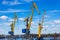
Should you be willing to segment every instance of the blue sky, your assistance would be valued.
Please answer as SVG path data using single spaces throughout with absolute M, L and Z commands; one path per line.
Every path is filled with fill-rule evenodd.
M 37 15 L 39 14 L 37 12 L 35 8 L 34 10 L 34 14 L 31 27 L 30 29 L 31 33 L 35 34 L 33 33 L 37 34 L 38 30 L 38 28 L 39 18 L 41 20 L 42 16 L 42 15 L 44 12 L 45 9 L 46 11 L 46 13 L 44 17 L 45 18 L 44 21 L 44 25 L 42 30 L 42 34 L 55 33 L 60 33 L 60 17 L 59 19 L 60 15 L 60 0 L 0 0 L 0 34 L 3 34 L 6 35 L 4 34 L 8 35 L 8 31 L 12 30 L 10 29 L 10 25 L 13 20 L 14 16 L 14 13 L 15 11 L 18 16 L 18 21 L 20 21 L 16 23 L 15 28 L 14 34 L 15 33 L 16 34 L 20 34 L 18 35 L 23 34 L 22 31 L 23 28 L 26 28 L 25 24 L 26 25 L 24 21 L 24 18 L 29 17 L 31 15 L 32 11 L 31 10 L 32 2 L 35 2 L 38 7 L 39 12 L 40 10 L 41 15 Z M 41 21 L 40 21 L 40 22 L 41 22 Z

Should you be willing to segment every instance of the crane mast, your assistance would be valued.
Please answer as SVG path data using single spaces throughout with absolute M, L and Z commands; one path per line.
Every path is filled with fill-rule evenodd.
M 28 24 L 28 29 L 30 29 L 31 24 L 34 13 L 34 8 L 32 6 L 32 15 L 30 16 L 30 20 Z
M 41 31 L 43 27 L 44 19 L 45 11 L 44 9 L 44 14 L 42 16 L 42 21 L 43 22 L 39 23 L 38 30 L 38 38 L 42 37 L 41 36 Z
M 42 37 L 41 36 L 42 25 L 39 23 L 38 30 L 38 38 Z
M 17 20 L 17 16 L 15 12 L 14 16 L 14 20 L 10 26 L 11 26 L 11 32 L 10 30 L 9 34 L 14 35 L 14 27 Z

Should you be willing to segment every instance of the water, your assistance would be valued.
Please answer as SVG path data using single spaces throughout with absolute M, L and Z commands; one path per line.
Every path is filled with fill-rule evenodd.
M 22 39 L 24 38 L 8 38 L 10 39 L 6 38 L 2 38 L 4 39 L 0 39 L 1 40 L 29 40 L 29 39 L 24 39 L 26 38 Z M 46 37 L 44 38 L 42 39 L 44 40 L 54 40 L 54 37 Z M 56 37 L 56 40 L 60 40 L 60 37 Z M 32 38 L 34 39 L 33 40 L 37 40 L 37 38 Z M 30 40 L 31 40 L 32 40 L 31 38 Z

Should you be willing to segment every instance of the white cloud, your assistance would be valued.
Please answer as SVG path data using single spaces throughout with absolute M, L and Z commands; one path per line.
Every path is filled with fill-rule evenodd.
M 35 0 L 22 0 L 20 1 L 30 2 Z
M 9 13 L 14 12 L 28 12 L 28 10 L 19 10 L 9 9 L 4 11 L 0 10 L 0 13 L 8 13 L 11 12 Z
M 46 11 L 49 13 L 60 12 L 60 10 L 49 10 L 51 11 Z
M 11 21 L 11 22 L 15 20 L 10 18 L 9 21 Z
M 54 20 L 55 23 L 60 23 L 60 20 Z
M 7 5 L 14 5 L 21 4 L 23 3 L 18 2 L 18 0 L 13 1 L 15 2 L 5 0 L 1 3 Z
M 4 31 L 3 28 L 0 28 L 0 35 L 2 35 Z
M 32 21 L 31 24 L 34 25 L 36 23 Z
M 53 24 L 50 26 L 54 27 L 56 25 Z
M 1 3 L 4 4 L 8 4 L 8 1 L 5 0 Z
M 26 2 L 38 1 L 40 0 L 20 0 Z
M 44 15 L 45 19 L 46 18 L 50 17 L 48 15 Z
M 0 19 L 7 19 L 9 17 L 5 16 L 1 16 Z
M 22 4 L 23 3 L 18 2 L 18 0 L 13 1 L 15 2 L 10 2 L 10 5 Z
M 3 22 L 5 23 L 1 23 L 0 26 L 6 26 L 4 25 L 9 26 L 11 26 L 9 25 L 13 22 Z
M 56 28 L 56 27 L 52 29 L 54 30 L 58 29 Z
M 44 24 L 50 25 L 54 24 L 53 21 L 46 21 L 48 22 L 44 22 Z
M 48 26 L 43 26 L 43 28 L 46 28 L 50 26 Z
M 44 24 L 48 24 L 49 25 L 50 23 L 53 27 L 54 25 L 51 24 L 59 24 L 60 24 L 60 20 L 58 20 L 54 19 L 56 20 L 52 20 L 50 21 L 44 22 Z
M 11 22 L 5 22 L 7 23 L 2 23 L 5 25 L 10 26 Z
M 24 18 L 19 18 L 19 20 L 24 21 Z

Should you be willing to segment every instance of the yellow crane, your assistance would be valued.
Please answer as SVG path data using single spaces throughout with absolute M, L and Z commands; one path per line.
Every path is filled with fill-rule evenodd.
M 14 35 L 14 27 L 17 20 L 17 16 L 15 12 L 14 14 L 14 20 L 10 26 L 11 26 L 11 32 L 10 30 L 9 34 Z
M 32 4 L 32 13 L 30 17 L 26 18 L 25 22 L 26 20 L 27 24 L 28 35 L 30 31 L 30 28 L 32 20 L 34 14 L 34 10 L 35 8 L 39 15 L 41 13 L 39 12 L 38 8 L 34 2 L 32 2 L 33 6 Z M 30 18 L 29 22 L 28 24 L 28 20 Z
M 43 22 L 39 23 L 38 30 L 38 38 L 42 37 L 41 36 L 41 32 L 43 27 L 44 20 L 44 16 L 46 11 L 44 9 L 44 14 L 42 16 L 42 21 Z
M 38 10 L 38 8 L 34 2 L 31 3 L 33 4 L 32 11 L 32 15 L 30 16 L 30 20 L 28 24 L 28 29 L 30 29 L 31 24 L 34 13 L 34 7 L 37 11 L 39 15 L 40 13 Z

